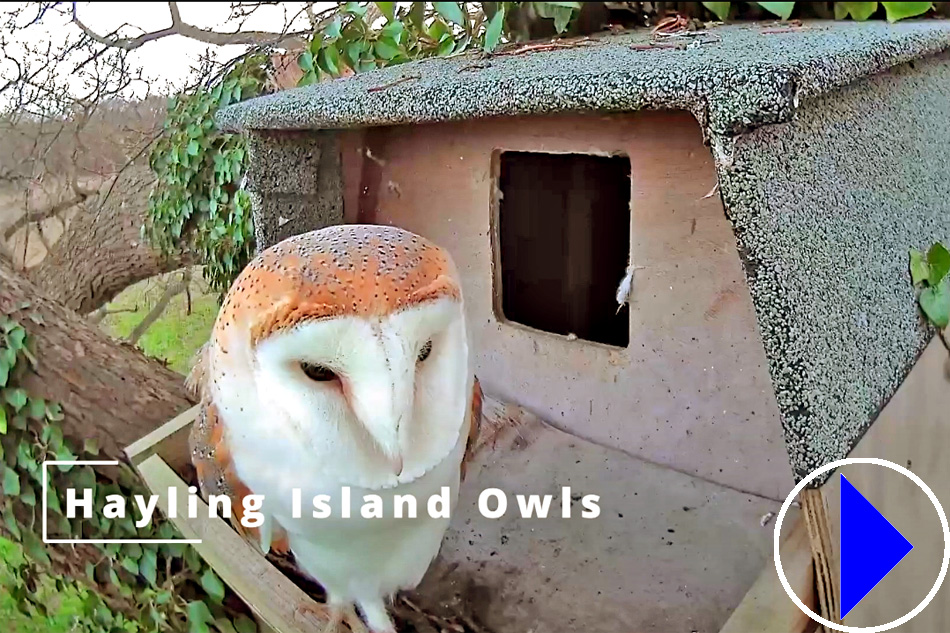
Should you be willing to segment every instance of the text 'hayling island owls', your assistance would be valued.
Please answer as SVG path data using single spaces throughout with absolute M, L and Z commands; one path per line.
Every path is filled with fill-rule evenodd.
M 305 508 L 301 488 L 293 488 L 289 505 L 281 504 L 279 512 L 285 512 L 289 508 L 292 519 L 354 519 L 415 519 L 423 512 L 433 519 L 450 519 L 452 504 L 449 486 L 442 487 L 439 493 L 430 495 L 422 502 L 411 494 L 393 494 L 385 499 L 377 494 L 364 494 L 358 508 L 354 503 L 351 487 L 343 486 L 335 503 L 329 494 L 320 494 L 313 497 L 309 508 Z M 594 519 L 600 516 L 599 495 L 574 495 L 569 487 L 562 487 L 559 498 L 560 512 L 553 510 L 556 495 L 520 494 L 514 495 L 521 518 L 553 518 L 552 511 L 561 518 L 569 519 L 575 516 L 575 501 L 581 504 L 580 518 Z M 101 511 L 106 519 L 125 519 L 128 511 L 132 511 L 136 527 L 143 528 L 151 522 L 159 501 L 159 495 L 134 495 L 132 508 L 125 497 L 113 494 L 107 496 Z M 485 518 L 500 519 L 509 513 L 509 495 L 499 488 L 486 488 L 478 497 L 478 510 Z M 274 514 L 273 510 L 265 512 L 265 495 L 250 494 L 243 497 L 239 514 L 241 525 L 247 528 L 257 528 L 263 524 L 268 514 Z M 66 518 L 73 519 L 80 515 L 87 521 L 94 515 L 92 490 L 84 489 L 80 495 L 75 489 L 68 489 L 66 495 Z M 207 513 L 209 518 L 232 519 L 232 500 L 227 495 L 213 495 L 208 496 Z M 202 512 L 202 504 L 196 487 L 190 486 L 184 502 L 184 515 L 195 520 Z M 180 514 L 178 489 L 171 486 L 168 490 L 166 516 L 176 519 Z

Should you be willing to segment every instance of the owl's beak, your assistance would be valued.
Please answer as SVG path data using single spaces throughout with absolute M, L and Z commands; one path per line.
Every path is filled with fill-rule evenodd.
M 403 459 L 401 455 L 396 455 L 392 460 L 392 465 L 394 473 L 397 477 L 401 475 L 404 467 Z

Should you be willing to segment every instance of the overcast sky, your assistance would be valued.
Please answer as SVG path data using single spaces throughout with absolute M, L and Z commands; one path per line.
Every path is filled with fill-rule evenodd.
M 167 2 L 84 2 L 77 4 L 77 16 L 90 28 L 100 34 L 107 34 L 120 27 L 122 36 L 131 36 L 168 27 L 171 23 Z M 147 77 L 163 84 L 170 82 L 179 87 L 188 78 L 199 57 L 209 46 L 180 36 L 170 36 L 146 44 L 130 54 L 132 62 L 142 67 Z M 196 26 L 224 32 L 236 30 L 237 24 L 227 20 L 230 8 L 228 2 L 181 2 L 179 8 L 183 21 Z M 16 39 L 36 44 L 50 38 L 55 42 L 62 41 L 71 34 L 75 35 L 77 28 L 65 17 L 46 15 L 40 25 L 32 26 Z M 276 6 L 263 6 L 245 23 L 245 29 L 279 31 L 283 28 L 286 13 L 289 18 L 295 15 L 303 5 L 298 2 L 286 2 Z M 241 53 L 245 47 L 210 47 L 223 60 Z M 18 3 L 0 2 L 0 13 L 4 12 Z M 6 75 L 10 68 L 0 66 L 0 76 Z M 305 26 L 305 17 L 294 26 L 300 28 Z

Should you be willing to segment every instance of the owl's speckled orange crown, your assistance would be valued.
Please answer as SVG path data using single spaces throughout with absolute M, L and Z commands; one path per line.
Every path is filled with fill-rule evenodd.
M 460 289 L 453 262 L 446 251 L 417 235 L 395 227 L 372 225 L 337 225 L 289 238 L 264 251 L 243 270 L 228 293 L 215 324 L 214 335 L 217 342 L 222 343 L 229 328 L 239 323 L 250 329 L 252 345 L 275 333 L 307 320 L 347 315 L 360 316 L 380 316 L 401 310 L 424 301 L 444 296 L 460 298 Z

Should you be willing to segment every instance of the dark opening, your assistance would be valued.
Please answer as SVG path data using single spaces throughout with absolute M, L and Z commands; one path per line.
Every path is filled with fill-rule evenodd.
M 630 158 L 571 154 L 550 154 L 527 152 L 505 152 L 500 155 L 498 239 L 501 279 L 501 308 L 505 319 L 541 330 L 625 348 L 629 341 L 628 308 L 617 311 L 616 293 L 628 263 L 630 223 Z

